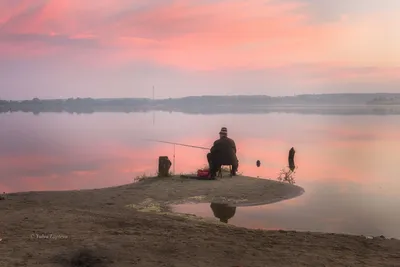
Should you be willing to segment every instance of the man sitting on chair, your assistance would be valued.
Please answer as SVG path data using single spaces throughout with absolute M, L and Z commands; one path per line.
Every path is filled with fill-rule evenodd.
M 222 126 L 220 133 L 220 139 L 216 140 L 210 150 L 210 153 L 207 154 L 207 159 L 209 164 L 210 174 L 210 179 L 215 179 L 217 173 L 220 169 L 222 165 L 232 165 L 231 175 L 235 177 L 238 167 L 238 160 L 236 154 L 236 146 L 234 141 L 227 136 L 227 128 Z

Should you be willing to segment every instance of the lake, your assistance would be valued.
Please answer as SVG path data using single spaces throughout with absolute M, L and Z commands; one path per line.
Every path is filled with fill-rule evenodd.
M 158 156 L 167 156 L 173 161 L 174 145 L 148 142 L 142 139 L 149 138 L 200 146 L 210 147 L 222 126 L 226 126 L 230 135 L 238 145 L 239 171 L 246 175 L 269 179 L 276 179 L 280 170 L 287 165 L 287 154 L 292 145 L 296 150 L 296 183 L 305 189 L 305 193 L 297 198 L 269 205 L 253 207 L 238 207 L 234 216 L 228 223 L 253 228 L 299 230 L 359 234 L 400 238 L 400 214 L 398 210 L 400 202 L 400 185 L 397 168 L 400 164 L 397 153 L 400 149 L 400 118 L 395 115 L 382 116 L 362 115 L 348 116 L 274 113 L 258 114 L 189 115 L 180 113 L 153 112 L 147 113 L 97 113 L 89 114 L 43 113 L 36 115 L 29 113 L 8 113 L 0 115 L 0 190 L 5 192 L 86 189 L 119 185 L 132 182 L 136 176 L 144 174 L 150 175 L 156 173 Z M 206 150 L 175 146 L 175 173 L 191 172 L 206 165 Z M 178 211 L 213 217 L 210 204 L 186 204 L 175 207 Z M 262 162 L 260 167 L 255 166 L 258 159 Z

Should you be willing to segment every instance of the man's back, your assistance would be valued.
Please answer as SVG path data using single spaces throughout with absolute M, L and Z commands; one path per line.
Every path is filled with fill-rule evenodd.
M 228 132 L 226 127 L 222 127 L 219 133 L 220 139 L 216 140 L 210 150 L 210 153 L 207 154 L 207 159 L 209 164 L 210 170 L 210 178 L 215 179 L 216 172 L 221 169 L 221 165 L 232 165 L 231 175 L 235 176 L 238 168 L 238 161 L 236 155 L 236 146 L 235 142 L 231 139 L 226 136 L 228 136 Z
M 237 162 L 236 151 L 236 146 L 235 142 L 231 139 L 227 137 L 221 137 L 221 138 L 215 141 L 213 146 L 210 151 L 218 160 L 219 161 L 224 164 L 232 164 L 233 162 Z

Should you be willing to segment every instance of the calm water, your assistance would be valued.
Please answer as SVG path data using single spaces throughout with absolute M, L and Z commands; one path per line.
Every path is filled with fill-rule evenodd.
M 338 232 L 372 235 L 381 235 L 400 238 L 400 214 L 398 210 L 400 202 L 400 178 L 398 174 L 400 143 L 400 116 L 347 116 L 303 115 L 273 113 L 262 115 L 191 115 L 157 112 L 159 113 L 100 113 L 81 115 L 57 113 L 36 115 L 22 113 L 0 114 L 0 191 L 9 192 L 39 190 L 61 190 L 99 188 L 132 182 L 134 177 L 143 173 L 152 174 L 156 172 L 158 156 L 164 155 L 173 158 L 173 145 L 146 142 L 141 139 L 151 138 L 207 147 L 217 138 L 220 127 L 227 126 L 230 135 L 237 142 L 240 171 L 247 175 L 275 179 L 280 169 L 286 165 L 287 152 L 293 145 L 296 150 L 296 161 L 298 168 L 295 181 L 307 191 L 302 197 L 266 206 L 238 208 L 229 223 L 241 226 L 269 229 L 289 229 Z M 177 146 L 175 172 L 179 173 L 196 170 L 206 164 L 205 155 L 207 151 Z M 195 206 L 183 205 L 177 207 L 178 211 L 194 213 L 205 216 L 214 216 L 209 204 Z M 255 160 L 261 160 L 261 168 L 256 167 Z

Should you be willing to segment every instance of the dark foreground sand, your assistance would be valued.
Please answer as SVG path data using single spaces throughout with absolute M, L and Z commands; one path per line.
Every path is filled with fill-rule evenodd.
M 55 192 L 36 192 L 9 194 L 0 203 L 0 267 L 15 266 L 119 266 L 152 266 L 179 267 L 194 266 L 215 267 L 252 266 L 400 266 L 400 241 L 381 238 L 369 239 L 361 236 L 273 231 L 250 230 L 194 217 L 169 213 L 168 204 L 190 201 L 195 202 L 205 202 L 214 201 L 240 204 L 272 202 L 294 197 L 304 192 L 300 187 L 266 180 L 244 177 L 225 178 L 215 181 L 203 181 L 183 179 L 179 177 L 171 178 L 153 178 L 144 180 L 139 183 L 105 189 Z

